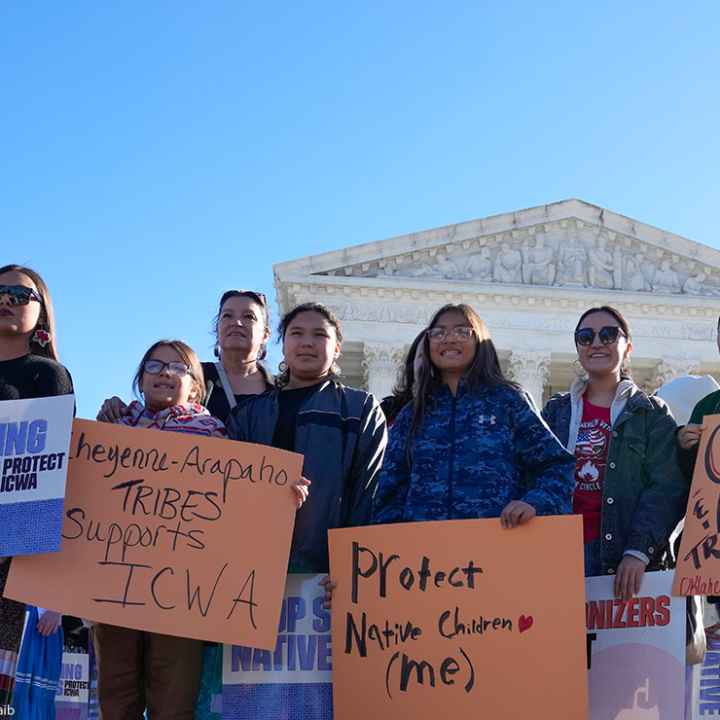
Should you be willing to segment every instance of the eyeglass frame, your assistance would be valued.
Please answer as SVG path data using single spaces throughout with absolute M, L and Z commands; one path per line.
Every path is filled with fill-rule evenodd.
M 434 342 L 441 342 L 449 338 L 453 338 L 461 342 L 468 342 L 474 334 L 474 330 L 471 326 L 463 325 L 449 329 L 437 327 L 427 328 L 426 333 L 429 341 Z M 433 331 L 439 331 L 434 338 L 433 336 Z M 459 331 L 463 333 L 467 330 L 467 335 L 463 337 L 463 335 Z
M 150 375 L 160 375 L 167 368 L 169 374 L 180 378 L 189 375 L 194 380 L 195 376 L 191 368 L 186 363 L 179 361 L 166 362 L 153 358 L 148 358 L 143 364 L 143 373 L 146 373 Z M 160 365 L 159 371 L 158 369 L 156 373 L 146 367 L 151 363 L 156 363 Z M 172 371 L 172 366 L 181 366 L 185 369 L 182 374 Z

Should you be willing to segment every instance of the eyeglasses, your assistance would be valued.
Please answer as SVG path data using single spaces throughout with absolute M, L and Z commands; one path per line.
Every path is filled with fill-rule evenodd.
M 453 340 L 457 340 L 461 342 L 466 342 L 470 340 L 473 334 L 473 329 L 468 326 L 459 326 L 448 330 L 448 329 L 440 327 L 435 327 L 427 329 L 427 334 L 430 341 L 437 342 L 441 342 L 447 339 Z
M 143 366 L 143 371 L 151 375 L 157 375 L 161 373 L 167 368 L 168 373 L 178 377 L 182 377 L 187 374 L 194 378 L 191 368 L 184 363 L 177 361 L 169 362 L 167 363 L 156 359 L 146 360 Z
M 586 347 L 592 345 L 597 334 L 603 346 L 617 343 L 619 336 L 626 337 L 625 333 L 617 326 L 604 326 L 597 332 L 591 328 L 583 328 L 575 332 L 574 337 L 577 345 Z
M 42 299 L 36 291 L 28 287 L 20 285 L 0 285 L 0 296 L 5 295 L 9 297 L 10 305 L 14 306 L 21 305 L 26 305 L 32 300 L 42 303 Z

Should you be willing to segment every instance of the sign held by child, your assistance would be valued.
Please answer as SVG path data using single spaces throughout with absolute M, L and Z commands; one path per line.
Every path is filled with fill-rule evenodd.
M 131 428 L 76 419 L 71 442 L 67 493 L 62 531 L 63 543 L 60 554 L 15 559 L 5 592 L 8 597 L 104 623 L 179 636 L 273 649 L 276 639 L 297 501 L 293 486 L 301 476 L 302 456 L 273 448 L 209 437 Z

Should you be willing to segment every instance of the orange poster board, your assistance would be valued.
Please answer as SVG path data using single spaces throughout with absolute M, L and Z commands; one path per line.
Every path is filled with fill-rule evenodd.
M 705 416 L 689 496 L 680 548 L 673 583 L 673 595 L 685 596 L 692 595 L 720 595 L 720 415 Z
M 173 432 L 138 429 L 83 420 L 74 421 L 60 553 L 14 558 L 5 593 L 7 597 L 96 621 L 162 633 L 268 649 L 275 647 L 296 507 L 293 486 L 303 469 L 300 455 L 263 446 Z
M 574 516 L 533 519 L 528 525 L 511 530 L 502 530 L 499 519 L 427 522 L 330 530 L 331 577 L 337 583 L 332 603 L 333 697 L 335 720 L 365 720 L 495 718 L 506 720 L 585 720 L 587 716 L 587 663 L 581 518 Z

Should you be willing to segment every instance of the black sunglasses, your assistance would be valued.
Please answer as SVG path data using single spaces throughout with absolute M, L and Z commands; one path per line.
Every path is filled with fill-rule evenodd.
M 42 299 L 36 291 L 28 287 L 20 285 L 0 285 L 0 296 L 5 295 L 9 297 L 11 305 L 15 306 L 20 305 L 27 305 L 31 300 L 36 301 L 42 304 Z
M 608 345 L 616 343 L 619 336 L 627 337 L 619 326 L 604 326 L 597 332 L 591 328 L 583 328 L 575 332 L 574 336 L 576 344 L 580 346 L 591 346 L 597 334 L 602 345 Z

